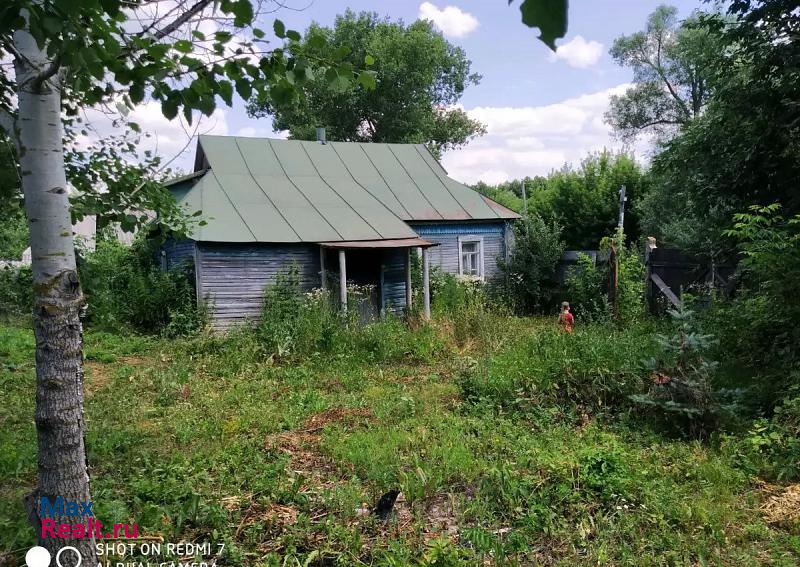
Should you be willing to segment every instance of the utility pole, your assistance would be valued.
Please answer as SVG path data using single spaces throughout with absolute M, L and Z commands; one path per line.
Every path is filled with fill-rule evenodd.
M 527 203 L 526 184 L 525 179 L 524 177 L 521 181 L 522 196 L 523 202 L 523 215 L 527 217 Z
M 626 189 L 625 185 L 622 185 L 619 191 L 619 214 L 618 227 L 622 229 L 624 225 L 625 203 L 627 200 L 626 193 Z

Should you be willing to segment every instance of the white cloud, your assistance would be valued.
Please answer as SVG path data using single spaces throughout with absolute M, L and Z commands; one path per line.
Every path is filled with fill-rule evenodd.
M 463 11 L 456 6 L 447 5 L 442 9 L 427 1 L 419 5 L 419 18 L 432 21 L 446 36 L 458 38 L 465 37 L 476 29 L 479 24 L 478 20 L 470 13 Z
M 610 95 L 623 93 L 631 85 L 623 84 L 616 87 L 564 100 L 553 104 L 529 107 L 478 107 L 467 111 L 469 116 L 486 124 L 487 134 L 471 143 L 465 148 L 446 153 L 443 158 L 443 164 L 452 177 L 466 183 L 474 183 L 480 180 L 491 183 L 528 176 L 543 175 L 568 163 L 577 163 L 589 153 L 607 148 L 622 149 L 612 138 L 610 129 L 603 121 L 603 115 L 607 109 Z M 642 144 L 635 148 L 640 159 L 646 154 L 648 145 Z
M 208 117 L 195 112 L 192 126 L 187 124 L 181 114 L 173 120 L 168 120 L 163 116 L 160 103 L 151 101 L 137 106 L 127 117 L 128 121 L 137 123 L 143 132 L 141 136 L 130 130 L 119 132 L 119 125 L 114 123 L 114 119 L 119 119 L 120 115 L 109 115 L 94 109 L 87 109 L 85 115 L 88 126 L 88 136 L 80 137 L 76 143 L 85 148 L 91 143 L 115 135 L 125 135 L 138 142 L 138 149 L 143 159 L 145 150 L 162 157 L 162 164 L 170 162 L 168 167 L 191 171 L 193 167 L 196 147 L 195 136 L 201 134 L 210 134 L 225 135 L 229 134 L 227 110 L 218 108 Z
M 563 60 L 569 65 L 576 68 L 587 68 L 592 66 L 598 62 L 602 55 L 603 51 L 603 45 L 595 40 L 587 41 L 581 36 L 577 35 L 573 39 L 566 43 L 557 47 L 556 53 L 552 56 L 552 60 Z

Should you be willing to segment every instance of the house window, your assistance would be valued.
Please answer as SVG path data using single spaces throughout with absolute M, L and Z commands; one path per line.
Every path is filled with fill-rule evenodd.
M 460 275 L 481 278 L 483 277 L 483 244 L 482 240 L 476 239 L 459 239 L 460 265 Z

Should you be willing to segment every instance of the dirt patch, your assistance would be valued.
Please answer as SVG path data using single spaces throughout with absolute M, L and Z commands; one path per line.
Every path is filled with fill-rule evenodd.
M 315 431 L 319 430 L 332 423 L 342 423 L 346 425 L 358 425 L 360 420 L 367 420 L 375 416 L 369 408 L 333 408 L 312 416 L 306 420 L 305 425 L 306 432 Z
M 768 491 L 773 493 L 767 499 L 761 507 L 762 514 L 768 523 L 777 526 L 788 529 L 797 530 L 800 526 L 800 484 L 793 484 L 782 489 L 775 487 L 770 487 Z
M 85 377 L 84 381 L 85 393 L 89 397 L 108 386 L 113 379 L 116 370 L 123 366 L 138 367 L 145 364 L 146 360 L 140 357 L 122 357 L 111 363 L 105 363 L 93 360 L 84 360 Z
M 289 455 L 290 459 L 289 467 L 294 472 L 315 480 L 314 485 L 324 485 L 329 483 L 330 477 L 335 476 L 335 466 L 327 457 L 321 454 L 319 447 L 321 437 L 319 433 L 329 424 L 344 424 L 352 426 L 360 425 L 375 416 L 369 408 L 333 408 L 309 417 L 304 424 L 304 428 L 268 436 L 265 442 L 265 448 L 269 450 L 279 450 Z
M 113 376 L 113 367 L 109 364 L 86 360 L 84 363 L 85 372 L 84 385 L 85 393 L 88 398 L 98 391 L 106 387 L 110 382 Z

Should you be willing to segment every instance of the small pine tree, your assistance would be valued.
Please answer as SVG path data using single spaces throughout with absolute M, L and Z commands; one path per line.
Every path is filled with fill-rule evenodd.
M 683 308 L 667 312 L 676 324 L 675 333 L 669 336 L 661 335 L 657 337 L 662 350 L 660 359 L 650 358 L 645 364 L 652 373 L 652 383 L 647 393 L 629 397 L 636 403 L 660 413 L 662 418 L 692 437 L 702 436 L 717 428 L 723 408 L 718 397 L 712 386 L 712 380 L 717 368 L 717 363 L 708 359 L 706 353 L 716 341 L 712 335 L 702 334 L 695 329 L 693 311 Z

